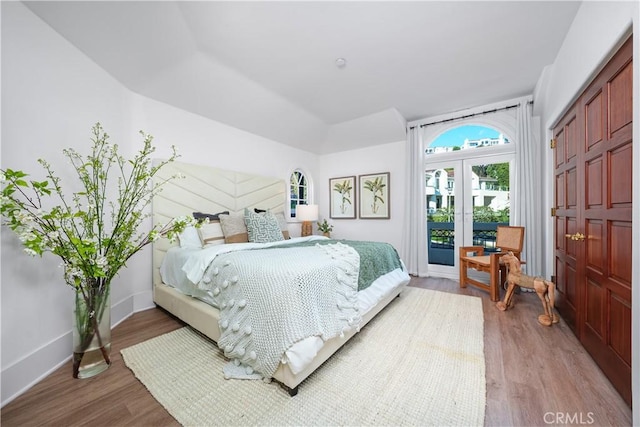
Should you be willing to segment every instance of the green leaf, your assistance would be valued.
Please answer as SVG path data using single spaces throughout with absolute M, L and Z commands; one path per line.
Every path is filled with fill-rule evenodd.
M 15 179 L 20 178 L 28 176 L 27 174 L 19 170 L 17 170 L 15 171 L 9 168 L 8 168 L 5 173 L 6 177 L 17 178 Z

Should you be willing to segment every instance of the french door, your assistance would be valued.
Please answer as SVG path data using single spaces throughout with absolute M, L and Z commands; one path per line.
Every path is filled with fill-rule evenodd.
M 498 155 L 478 156 L 440 161 L 427 161 L 425 169 L 426 183 L 427 243 L 429 267 L 430 274 L 457 279 L 459 274 L 457 254 L 459 246 L 482 245 L 489 251 L 495 249 L 495 232 L 497 225 L 510 223 L 511 178 L 514 165 L 514 154 L 499 154 Z

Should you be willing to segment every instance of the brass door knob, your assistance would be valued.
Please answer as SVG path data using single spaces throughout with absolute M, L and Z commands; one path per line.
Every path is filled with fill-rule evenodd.
M 584 241 L 586 238 L 587 237 L 583 234 L 579 232 L 578 232 L 574 234 L 565 234 L 565 238 L 566 237 L 574 241 Z

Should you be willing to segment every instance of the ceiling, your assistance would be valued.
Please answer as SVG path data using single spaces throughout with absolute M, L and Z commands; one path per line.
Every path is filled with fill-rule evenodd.
M 460 1 L 438 2 L 433 1 L 255 2 L 196 2 L 44 1 L 24 3 L 27 7 L 119 81 L 136 93 L 256 134 L 315 153 L 327 153 L 404 139 L 404 122 L 531 94 L 544 67 L 552 63 L 581 3 L 576 1 Z M 346 58 L 345 68 L 336 67 L 336 58 Z

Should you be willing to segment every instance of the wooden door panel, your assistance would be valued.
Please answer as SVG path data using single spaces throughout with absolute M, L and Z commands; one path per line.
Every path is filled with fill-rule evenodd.
M 584 328 L 585 332 L 581 337 L 580 341 L 596 362 L 601 369 L 628 404 L 631 405 L 631 366 L 619 352 L 625 353 L 624 347 L 630 347 L 631 343 L 630 336 L 630 325 L 631 308 L 626 301 L 614 298 L 607 299 L 613 304 L 608 304 L 610 311 L 615 319 L 615 323 L 619 325 L 615 336 L 610 336 L 604 345 L 607 351 L 600 351 L 603 346 L 603 341 L 602 337 L 592 332 L 591 328 Z M 625 336 L 628 332 L 629 336 Z
M 597 147 L 597 144 L 603 141 L 604 133 L 604 125 L 603 102 L 602 92 L 598 91 L 592 99 L 586 103 L 585 126 L 586 149 L 591 150 Z
M 565 175 L 566 174 L 562 173 L 556 176 L 555 202 L 556 209 L 566 209 L 565 186 Z
M 609 112 L 609 129 L 612 134 L 624 126 L 632 122 L 632 64 L 629 60 L 618 73 L 613 76 L 608 85 L 610 107 Z
M 565 319 L 575 334 L 578 325 L 578 320 L 577 283 L 576 284 L 577 276 L 575 266 L 575 264 L 564 263 L 565 273 L 565 299 L 563 303 L 559 305 L 559 310 L 565 309 L 564 313 Z
M 587 239 L 586 246 L 586 267 L 594 271 L 599 274 L 604 274 L 605 266 L 605 259 L 604 252 L 605 248 L 603 244 L 604 240 L 604 226 L 602 221 L 597 220 L 587 221 L 586 230 Z
M 570 162 L 575 159 L 578 149 L 578 144 L 577 146 L 578 138 L 578 132 L 577 122 L 576 118 L 574 118 L 568 122 L 565 128 L 565 142 L 566 162 Z
M 609 320 L 611 324 L 611 330 L 615 332 L 609 337 L 609 347 L 631 368 L 631 307 L 625 298 L 621 298 L 617 295 L 611 292 L 609 302 L 611 315 Z
M 556 142 L 556 146 L 554 152 L 554 161 L 556 169 L 565 163 L 565 140 L 564 129 L 560 128 L 555 137 Z
M 574 168 L 571 169 L 566 172 L 566 179 L 567 183 L 566 190 L 566 204 L 568 209 L 575 209 L 577 204 L 578 197 L 577 196 L 577 185 L 578 181 L 577 174 L 577 170 Z
M 556 235 L 556 240 L 555 238 L 556 246 L 556 250 L 560 251 L 564 253 L 566 250 L 566 240 L 565 235 L 567 234 L 565 224 L 565 219 L 556 217 L 555 225 Z
M 575 332 L 577 327 L 575 300 L 575 267 L 568 263 L 561 257 L 556 257 L 556 265 L 555 270 L 556 274 L 556 286 L 557 296 L 556 307 L 569 327 Z
M 577 278 L 575 266 L 576 265 L 566 264 L 566 278 L 567 276 L 566 285 L 566 291 L 567 301 L 575 308 L 577 304 L 577 291 L 576 276 Z
M 559 257 L 555 257 L 555 271 L 556 287 L 556 291 L 563 294 L 566 294 L 566 282 L 565 265 L 564 260 Z
M 632 181 L 629 176 L 632 166 L 632 146 L 631 141 L 629 141 L 617 149 L 609 152 L 609 192 L 609 207 L 622 207 L 631 206 L 632 200 Z
M 566 298 L 574 307 L 576 304 L 576 288 L 575 275 L 577 260 L 577 242 L 568 238 L 563 236 L 565 241 L 566 249 L 563 259 L 567 267 L 565 267 L 567 280 L 566 289 Z M 571 235 L 577 233 L 576 221 L 572 218 L 566 218 L 566 225 L 567 234 Z
M 585 326 L 591 329 L 591 332 L 598 336 L 602 340 L 605 332 L 603 314 L 603 305 L 604 301 L 603 294 L 606 291 L 600 286 L 599 282 L 591 280 L 586 280 L 585 304 L 586 308 L 585 315 Z
M 620 221 L 613 221 L 609 223 L 609 245 L 610 249 L 608 262 L 609 266 L 609 277 L 614 280 L 629 291 L 626 297 L 630 302 L 631 294 L 631 287 L 632 283 L 631 276 L 632 264 L 630 255 L 632 251 L 632 230 L 631 221 L 624 222 Z
M 587 162 L 586 171 L 586 192 L 585 204 L 588 209 L 603 207 L 603 176 L 604 168 L 602 156 L 600 156 Z

